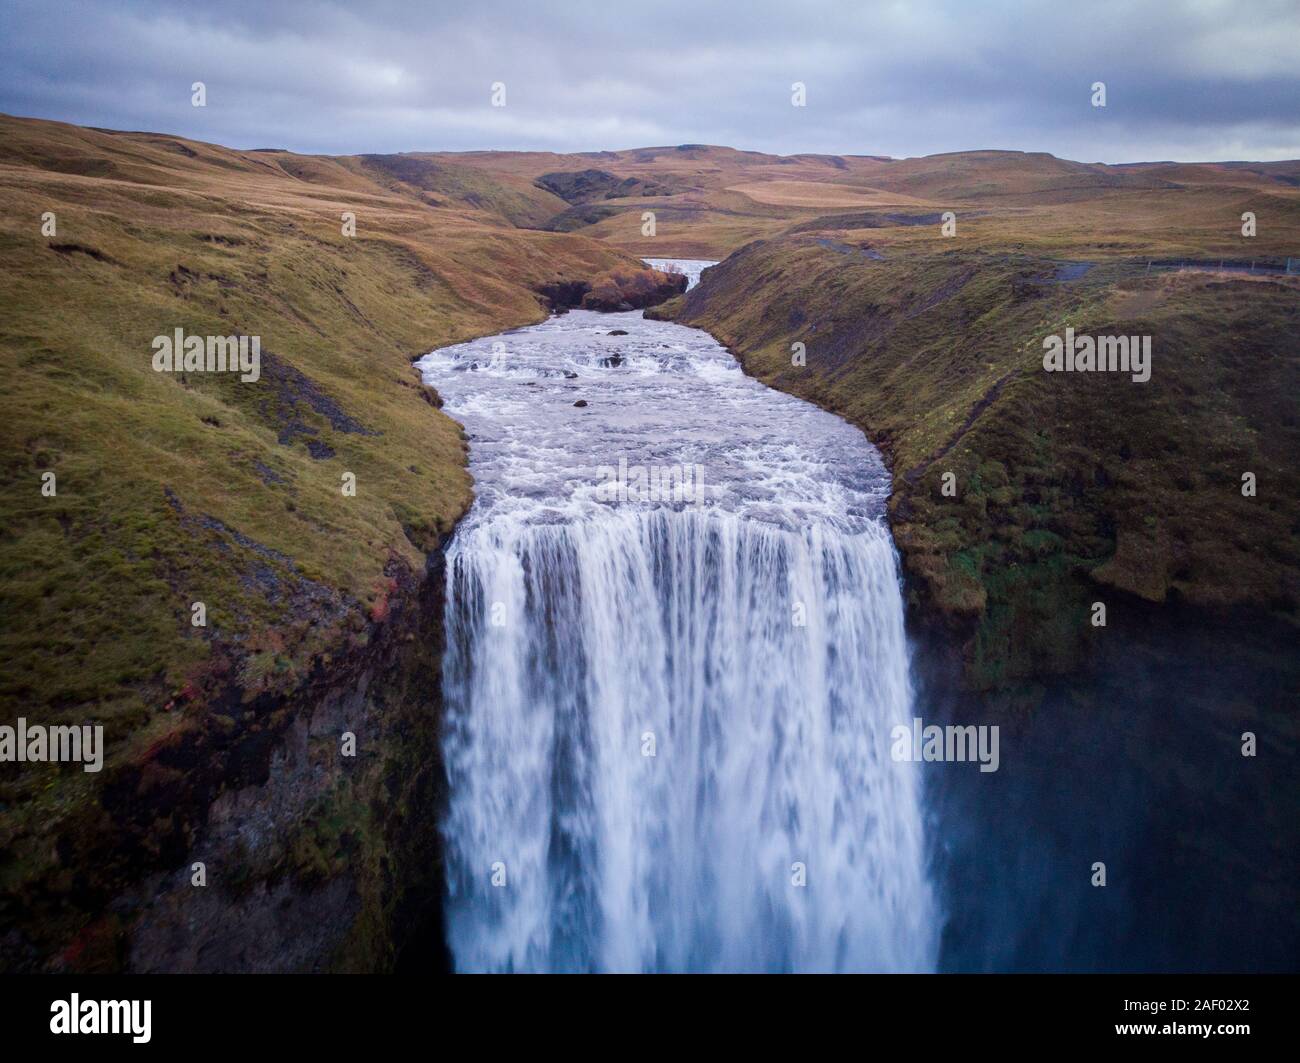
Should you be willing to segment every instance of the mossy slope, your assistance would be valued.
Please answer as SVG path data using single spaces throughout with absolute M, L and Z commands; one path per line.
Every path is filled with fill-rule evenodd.
M 546 309 L 534 289 L 641 269 L 636 259 L 583 237 L 521 230 L 517 215 L 546 216 L 548 193 L 445 164 L 408 166 L 401 158 L 324 158 L 237 151 L 161 135 L 117 133 L 0 117 L 0 356 L 5 384 L 0 493 L 0 721 L 103 725 L 109 756 L 99 776 L 69 765 L 6 764 L 0 783 L 0 924 L 41 934 L 10 955 L 38 955 L 78 929 L 127 877 L 117 856 L 141 851 L 140 874 L 165 857 L 178 862 L 205 829 L 206 808 L 228 788 L 259 783 L 260 773 L 211 774 L 231 749 L 259 764 L 295 716 L 315 712 L 333 673 L 355 682 L 348 666 L 419 589 L 427 560 L 471 500 L 462 434 L 410 364 L 432 347 L 543 319 Z M 260 337 L 261 379 L 243 383 L 233 374 L 154 372 L 152 340 L 180 328 L 187 334 Z M 101 817 L 122 785 L 141 788 L 132 800 L 159 812 L 157 827 Z M 174 814 L 155 807 L 159 774 L 196 780 Z M 83 843 L 97 830 L 123 843 L 98 878 Z M 206 608 L 206 627 L 191 623 L 198 602 Z M 355 215 L 355 235 L 344 235 L 344 213 Z M 344 493 L 345 473 L 355 476 L 355 494 Z
M 844 414 L 887 450 L 895 473 L 890 513 L 915 604 L 934 611 L 963 636 L 966 682 L 990 690 L 1077 668 L 1086 655 L 1094 600 L 1119 609 L 1126 596 L 1226 612 L 1239 608 L 1296 621 L 1300 583 L 1297 395 L 1300 391 L 1300 281 L 1200 272 L 1148 274 L 1143 267 L 1101 259 L 1079 279 L 1062 280 L 1056 262 L 1031 256 L 968 251 L 900 253 L 883 262 L 803 235 L 749 245 L 714 269 L 683 299 L 652 311 L 712 331 L 761 379 Z M 1078 333 L 1152 336 L 1154 368 L 1146 384 L 1119 374 L 1044 373 L 1042 339 L 1069 327 Z M 806 344 L 807 366 L 791 365 L 795 342 Z M 1256 477 L 1256 496 L 1243 496 L 1243 473 Z M 942 492 L 946 473 L 954 474 L 955 497 Z

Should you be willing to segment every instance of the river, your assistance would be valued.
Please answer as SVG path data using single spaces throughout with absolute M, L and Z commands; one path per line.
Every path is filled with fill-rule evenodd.
M 927 871 L 919 765 L 890 760 L 890 730 L 913 716 L 897 559 L 884 517 L 890 481 L 880 456 L 859 431 L 833 415 L 746 377 L 733 357 L 705 332 L 625 313 L 570 312 L 537 325 L 433 351 L 418 365 L 469 435 L 476 499 L 448 548 L 445 754 L 451 789 L 444 831 L 448 864 L 447 933 L 455 967 L 467 971 L 920 971 L 934 969 L 938 944 L 936 902 Z M 694 283 L 707 262 L 682 262 Z

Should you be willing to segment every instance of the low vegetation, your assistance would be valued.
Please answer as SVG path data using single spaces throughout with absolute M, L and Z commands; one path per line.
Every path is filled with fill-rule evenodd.
M 102 776 L 55 764 L 10 765 L 0 780 L 0 925 L 8 966 L 121 967 L 133 908 L 102 914 L 146 873 L 179 867 L 200 836 L 238 854 L 244 837 L 207 815 L 221 795 L 257 788 L 297 825 L 222 870 L 231 909 L 210 909 L 213 942 L 228 912 L 287 881 L 349 904 L 340 869 L 367 868 L 345 967 L 392 965 L 388 915 L 407 904 L 393 884 L 424 867 L 427 910 L 439 888 L 424 809 L 440 787 L 434 729 L 419 726 L 436 687 L 438 602 L 418 599 L 426 561 L 471 501 L 463 435 L 410 365 L 429 348 L 541 320 L 551 308 L 649 306 L 682 289 L 683 279 L 642 268 L 638 256 L 726 258 L 695 290 L 651 312 L 710 329 L 763 380 L 844 414 L 884 448 L 894 467 L 891 515 L 916 611 L 957 633 L 968 687 L 1013 695 L 1086 659 L 1093 601 L 1119 612 L 1181 604 L 1295 627 L 1300 579 L 1296 409 L 1300 281 L 1281 270 L 1300 250 L 1300 164 L 1102 166 L 1003 151 L 893 161 L 871 156 L 775 156 L 697 145 L 575 155 L 501 152 L 320 157 L 0 117 L 0 351 L 6 383 L 0 523 L 0 719 L 103 725 L 109 754 Z M 284 759 L 297 692 L 323 698 L 337 675 L 358 688 L 404 659 L 410 667 L 365 701 L 387 746 L 349 776 L 315 734 Z M 1042 372 L 1042 339 L 1066 330 L 1153 337 L 1152 379 Z M 259 376 L 153 370 L 154 338 L 198 335 L 259 338 Z M 160 967 L 181 963 L 165 946 L 167 919 L 194 928 L 194 909 L 158 903 L 152 917 Z M 1257 236 L 1242 237 L 1243 213 L 1257 218 Z M 806 365 L 791 364 L 793 343 L 806 345 Z
M 100 776 L 67 765 L 7 763 L 0 784 L 0 923 L 62 876 L 56 839 L 87 834 L 103 785 L 137 773 L 180 736 L 211 732 L 216 705 L 244 730 L 276 727 L 224 703 L 290 695 L 364 646 L 389 615 L 404 573 L 422 574 L 427 558 L 472 499 L 463 436 L 410 362 L 436 346 L 544 319 L 547 309 L 535 289 L 550 283 L 593 283 L 617 273 L 633 285 L 661 283 L 632 256 L 588 239 L 520 228 L 514 222 L 540 222 L 565 204 L 525 182 L 498 182 L 475 170 L 399 157 L 319 158 L 274 151 L 244 152 L 159 135 L 117 133 L 0 117 L 0 305 L 0 353 L 6 385 L 0 552 L 0 719 L 103 725 L 109 758 Z M 235 373 L 155 372 L 153 340 L 178 330 L 197 336 L 258 336 L 260 379 L 246 383 Z
M 864 256 L 856 245 L 796 235 L 750 245 L 710 271 L 686 297 L 651 312 L 710 329 L 759 378 L 845 415 L 885 448 L 895 473 L 890 513 L 914 605 L 937 614 L 963 637 L 966 681 L 978 690 L 1008 689 L 1077 668 L 1086 654 L 1095 600 L 1119 611 L 1128 597 L 1226 612 L 1239 607 L 1298 622 L 1300 554 L 1297 550 L 1300 434 L 1293 397 L 1299 392 L 1300 278 L 1229 273 L 1156 271 L 1101 258 L 1074 279 L 1064 279 L 1058 262 L 1035 255 L 901 248 L 885 261 Z M 1153 337 L 1151 379 L 1137 384 L 1128 373 L 1045 373 L 1043 339 L 1069 329 L 1079 334 Z M 794 343 L 806 345 L 806 365 L 792 364 Z M 1245 474 L 1253 474 L 1256 494 L 1243 493 Z

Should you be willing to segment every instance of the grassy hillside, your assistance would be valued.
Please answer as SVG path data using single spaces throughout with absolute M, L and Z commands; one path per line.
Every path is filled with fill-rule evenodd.
M 141 763 L 172 736 L 210 718 L 210 702 L 235 688 L 245 700 L 292 691 L 370 635 L 388 614 L 402 573 L 422 573 L 427 556 L 472 498 L 462 436 L 410 364 L 431 347 L 542 319 L 547 311 L 534 289 L 558 282 L 644 277 L 636 259 L 583 237 L 519 229 L 512 222 L 548 216 L 547 192 L 509 187 L 470 169 L 407 163 L 403 157 L 331 159 L 229 149 L 152 134 L 123 134 L 4 117 L 0 122 L 0 349 L 5 381 L 0 556 L 0 719 L 104 725 L 109 767 L 100 777 L 56 764 L 8 764 L 0 782 L 0 894 L 45 873 L 60 823 L 75 820 L 118 766 Z M 260 336 L 261 379 L 245 383 L 233 374 L 154 372 L 152 340 L 180 328 L 187 334 Z M 206 627 L 191 625 L 195 602 L 206 606 Z M 344 211 L 355 214 L 355 236 L 342 234 Z M 53 496 L 42 493 L 46 473 L 55 475 Z M 342 491 L 347 473 L 355 475 L 355 495 Z
M 1294 163 L 1100 165 L 1072 162 L 1041 153 L 975 151 L 896 160 L 872 156 L 769 155 L 701 144 L 566 156 L 545 153 L 483 152 L 422 156 L 490 175 L 493 180 L 564 192 L 573 204 L 550 220 L 550 226 L 587 234 L 646 256 L 724 257 L 752 240 L 770 238 L 830 215 L 829 229 L 854 234 L 854 213 L 881 245 L 923 245 L 934 238 L 941 212 L 956 213 L 963 246 L 982 246 L 1005 252 L 1035 248 L 1051 254 L 1078 251 L 1162 256 L 1192 254 L 1262 256 L 1295 253 L 1300 195 Z M 1242 241 L 1240 215 L 1248 210 L 1257 214 L 1258 237 Z M 656 214 L 655 236 L 642 235 L 642 212 Z M 580 190 L 600 190 L 598 199 Z
M 1028 408 L 1080 427 L 1042 458 L 1052 470 L 1064 452 L 1129 453 L 1088 415 L 1108 379 L 1047 381 L 1033 371 L 1044 329 L 1124 326 L 1156 335 L 1159 371 L 1152 383 L 1104 400 L 1137 407 L 1115 433 L 1148 425 L 1147 446 L 1171 433 L 1219 439 L 1230 462 L 1285 463 L 1290 434 L 1245 431 L 1262 403 L 1272 425 L 1288 381 L 1285 358 L 1240 369 L 1241 350 L 1286 349 L 1294 281 L 1147 273 L 1147 260 L 1281 260 L 1300 249 L 1300 195 L 1295 164 L 1148 164 L 1112 168 L 1016 152 L 972 152 L 898 161 L 871 156 L 771 156 L 702 144 L 568 155 L 504 152 L 318 158 L 279 150 L 237 151 L 160 134 L 111 132 L 9 118 L 0 120 L 0 250 L 5 262 L 0 354 L 8 364 L 4 563 L 4 707 L 126 721 L 114 740 L 148 742 L 158 706 L 201 678 L 214 640 L 238 644 L 251 687 L 287 685 L 354 614 L 384 609 L 389 560 L 414 565 L 469 501 L 461 439 L 409 369 L 409 358 L 432 346 L 539 318 L 538 288 L 626 275 L 635 254 L 721 255 L 760 236 L 689 299 L 683 319 L 715 329 L 767 379 L 845 411 L 894 449 L 900 475 L 899 532 L 911 564 L 946 611 L 980 610 L 1008 535 L 1016 564 L 1061 536 L 1044 513 L 963 517 L 928 494 L 941 457 L 974 459 L 1004 414 L 1009 424 L 990 454 L 1013 484 L 1043 445 L 1019 419 Z M 1095 528 L 1065 535 L 1066 555 L 1117 586 L 1229 601 L 1236 566 L 1213 575 L 1211 531 L 1173 512 L 1159 534 L 1127 530 L 1133 464 L 1105 470 L 1108 516 L 1087 501 Z M 261 382 L 151 372 L 151 338 L 179 327 L 198 334 L 260 335 L 265 368 Z M 959 469 L 973 484 L 964 508 L 1004 474 Z M 809 344 L 809 367 L 790 369 L 787 349 L 797 339 Z M 1153 541 L 1170 556 L 1137 580 Z M 191 602 L 207 604 L 208 628 L 189 626 Z M 1144 491 L 1165 491 L 1172 469 L 1156 469 Z M 957 238 L 939 235 L 942 211 L 956 213 Z M 1257 215 L 1258 236 L 1240 236 L 1242 212 Z M 1178 473 L 1195 500 L 1204 471 Z M 656 212 L 656 236 L 641 235 L 641 210 Z M 41 495 L 42 473 L 57 475 L 57 497 Z M 356 474 L 356 497 L 341 494 L 343 473 Z M 341 234 L 343 212 L 356 215 L 356 236 Z M 45 212 L 55 215 L 56 235 L 41 234 Z M 1269 477 L 1253 509 L 1268 511 Z
M 896 472 L 891 510 L 915 605 L 933 611 L 962 636 L 965 681 L 976 690 L 1009 690 L 1074 669 L 1088 656 L 1092 602 L 1115 597 L 1223 611 L 1243 608 L 1295 623 L 1298 590 L 1296 368 L 1300 278 L 1279 273 L 1290 257 L 1300 263 L 1300 195 L 1293 164 L 1081 164 L 1038 153 L 983 151 L 901 160 L 845 157 L 833 171 L 812 169 L 805 159 L 790 179 L 759 167 L 755 181 L 729 174 L 729 191 L 803 214 L 734 253 L 685 298 L 651 312 L 713 331 L 761 379 L 845 414 L 887 449 Z M 1081 334 L 1150 335 L 1154 346 L 1152 381 L 1143 384 L 1108 374 L 1045 374 L 1042 340 L 1069 327 Z M 807 366 L 792 365 L 791 344 L 806 344 Z M 1261 485 L 1252 499 L 1240 493 L 1245 471 Z M 942 494 L 945 472 L 955 476 L 956 496 Z M 1255 236 L 1242 235 L 1245 212 L 1255 216 Z
M 970 687 L 1012 693 L 1087 657 L 1091 602 L 1248 613 L 1296 623 L 1298 280 L 1274 274 L 1171 272 L 1160 262 L 1277 261 L 1300 255 L 1300 171 L 1294 163 L 1103 167 L 1014 152 L 975 152 L 902 161 L 865 156 L 770 156 L 701 144 L 572 155 L 503 152 L 327 157 L 229 149 L 154 133 L 124 133 L 0 116 L 0 353 L 6 378 L 0 530 L 0 720 L 104 725 L 109 755 L 101 776 L 51 764 L 8 765 L 0 780 L 0 966 L 122 966 L 128 931 L 138 966 L 256 967 L 284 935 L 309 943 L 283 965 L 317 965 L 343 945 L 306 934 L 310 913 L 347 938 L 345 966 L 392 963 L 387 923 L 415 882 L 429 912 L 440 889 L 429 816 L 441 783 L 429 706 L 436 700 L 441 615 L 423 566 L 472 498 L 462 434 L 409 364 L 429 348 L 542 319 L 550 303 L 616 307 L 662 299 L 668 278 L 641 268 L 636 256 L 731 257 L 667 312 L 715 332 L 764 380 L 844 413 L 888 449 L 896 474 L 892 513 L 915 604 L 959 632 Z M 1065 328 L 1153 336 L 1152 381 L 1043 373 L 1041 339 Z M 153 371 L 154 337 L 187 334 L 260 338 L 260 378 Z M 203 894 L 159 884 L 200 845 L 210 845 L 226 891 Z M 377 754 L 353 769 L 340 763 L 333 736 L 358 715 L 371 725 Z M 942 212 L 956 213 L 957 237 L 940 235 Z M 1258 236 L 1240 235 L 1242 212 L 1257 215 Z M 807 366 L 790 365 L 793 342 L 807 345 Z M 1240 494 L 1245 471 L 1257 476 L 1257 496 Z M 643 211 L 656 213 L 656 234 L 642 234 Z
M 1159 271 L 1100 256 L 1082 276 L 1041 255 L 1017 254 L 913 246 L 902 233 L 883 260 L 864 256 L 851 233 L 838 232 L 834 241 L 804 233 L 750 245 L 713 270 L 684 299 L 651 312 L 709 329 L 765 381 L 840 412 L 886 448 L 895 471 L 891 513 L 915 605 L 943 617 L 963 640 L 966 682 L 978 690 L 1006 690 L 1078 667 L 1087 654 L 1094 600 L 1119 613 L 1130 598 L 1209 611 L 1253 610 L 1296 624 L 1300 587 L 1300 475 L 1295 396 L 1300 393 L 1300 277 Z M 1146 384 L 1118 374 L 1044 373 L 1042 339 L 1069 327 L 1078 333 L 1152 336 L 1154 368 Z M 806 344 L 807 366 L 791 365 L 794 342 Z M 1256 475 L 1258 495 L 1242 495 L 1244 472 Z M 949 472 L 956 496 L 942 493 Z

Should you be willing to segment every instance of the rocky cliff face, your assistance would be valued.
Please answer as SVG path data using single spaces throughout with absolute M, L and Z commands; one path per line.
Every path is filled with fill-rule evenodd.
M 605 312 L 619 312 L 656 306 L 684 292 L 688 282 L 685 275 L 648 268 L 640 271 L 611 271 L 592 280 L 562 280 L 549 282 L 536 289 L 549 308 L 561 312 L 574 308 Z
M 442 878 L 438 821 L 445 783 L 440 754 L 443 575 L 441 550 L 421 573 L 394 565 L 387 610 L 337 650 L 316 660 L 310 676 L 292 692 L 249 696 L 234 682 L 217 689 L 143 759 L 107 768 L 100 803 L 59 824 L 48 843 L 55 857 L 45 872 L 5 902 L 4 969 L 91 971 L 371 971 L 445 968 L 440 921 Z

